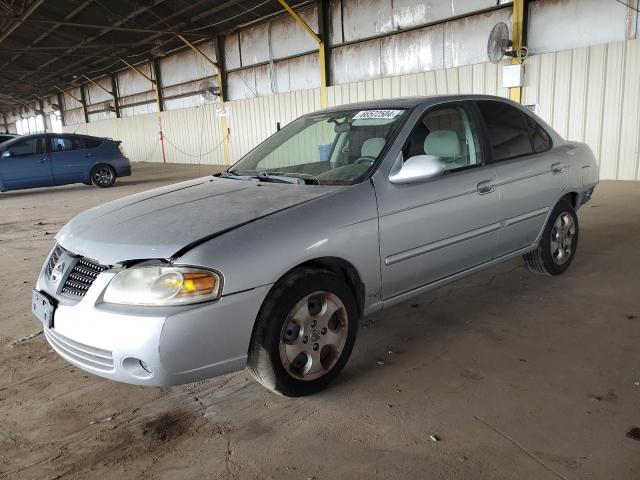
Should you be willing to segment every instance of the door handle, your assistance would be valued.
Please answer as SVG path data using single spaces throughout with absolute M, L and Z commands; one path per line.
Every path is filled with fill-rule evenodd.
M 40 159 L 39 163 L 43 164 L 47 162 L 47 158 L 46 157 L 42 157 L 44 158 Z
M 481 195 L 488 194 L 493 192 L 496 190 L 496 186 L 492 184 L 491 185 L 492 180 L 487 180 L 477 184 L 477 192 Z
M 87 153 L 86 156 L 86 158 L 90 158 L 94 156 L 95 155 L 91 153 Z
M 552 174 L 559 174 L 563 172 L 565 167 L 564 166 L 562 163 L 555 163 L 551 165 L 551 170 Z

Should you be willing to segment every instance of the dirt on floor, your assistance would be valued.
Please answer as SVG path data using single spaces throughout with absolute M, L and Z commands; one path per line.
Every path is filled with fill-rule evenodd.
M 580 244 L 575 262 L 566 274 L 555 278 L 529 274 L 519 258 L 363 319 L 352 358 L 334 385 L 324 393 L 304 399 L 287 399 L 272 394 L 252 381 L 246 371 L 194 384 L 163 388 L 140 387 L 106 381 L 69 365 L 51 350 L 30 310 L 31 287 L 52 245 L 56 231 L 78 212 L 103 202 L 161 185 L 208 174 L 211 166 L 134 165 L 134 175 L 105 190 L 79 185 L 1 193 L 0 202 L 0 479 L 250 479 L 257 478 L 310 479 L 359 478 L 376 479 L 640 479 L 640 443 L 633 433 L 640 419 L 640 182 L 602 182 L 591 203 L 580 211 Z

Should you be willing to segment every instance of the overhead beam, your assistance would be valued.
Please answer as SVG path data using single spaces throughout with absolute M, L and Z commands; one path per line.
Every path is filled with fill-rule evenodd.
M 104 26 L 102 30 L 95 35 L 81 42 L 77 45 L 63 52 L 62 56 L 57 56 L 39 66 L 39 69 L 43 69 L 52 63 L 65 57 L 64 56 L 72 53 L 83 45 L 88 44 L 108 33 L 112 31 L 114 27 L 119 27 L 125 24 L 131 20 L 153 8 L 163 3 L 168 0 L 154 0 L 143 6 L 138 7 L 134 11 L 117 21 L 111 26 Z M 81 61 L 68 64 L 58 73 L 61 74 L 85 62 Z M 42 79 L 48 79 L 53 75 L 47 75 Z
M 63 20 L 70 20 L 85 9 L 85 8 L 91 4 L 93 0 L 87 0 L 84 2 L 67 15 L 65 16 Z M 30 43 L 31 44 L 26 47 L 29 48 L 36 45 L 44 39 L 51 35 L 57 28 L 57 26 L 54 26 L 42 33 Z M 11 59 L 3 63 L 0 69 L 5 66 L 10 64 L 19 58 L 20 58 L 21 54 L 17 54 L 13 55 Z
M 0 44 L 7 38 L 29 18 L 45 0 L 35 0 L 4 32 L 0 33 Z
M 46 24 L 54 24 L 64 26 L 89 29 L 94 29 L 103 30 L 108 28 L 113 31 L 119 31 L 135 33 L 161 34 L 166 35 L 177 35 L 179 32 L 167 30 L 163 30 L 131 27 L 109 26 L 107 27 L 105 25 L 84 23 L 68 22 L 63 22 L 54 20 L 36 19 L 31 19 L 30 22 Z M 201 37 L 207 37 L 207 34 L 192 33 L 188 34 Z

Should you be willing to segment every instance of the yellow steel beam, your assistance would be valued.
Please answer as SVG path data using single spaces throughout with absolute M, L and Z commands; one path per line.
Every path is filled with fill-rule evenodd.
M 138 74 L 142 76 L 149 81 L 155 86 L 155 80 L 154 80 L 139 69 L 131 64 L 123 58 L 120 58 L 121 61 L 131 69 L 138 73 Z
M 219 103 L 221 108 L 224 108 L 224 96 L 222 92 L 224 91 L 223 76 L 218 64 L 218 63 L 213 60 L 201 50 L 190 42 L 182 35 L 177 35 L 180 40 L 202 57 L 215 68 L 217 72 L 218 86 L 220 90 Z M 223 141 L 223 152 L 225 164 L 230 164 L 230 153 L 228 133 L 229 132 L 225 114 L 220 117 L 220 123 L 222 131 Z
M 115 98 L 115 94 L 109 90 L 104 87 L 100 85 L 96 82 L 87 76 L 83 74 L 81 76 L 83 77 L 91 83 L 93 84 L 107 93 L 114 98 Z
M 512 48 L 515 52 L 522 47 L 524 28 L 524 12 L 525 0 L 513 0 L 512 29 Z M 510 90 L 510 96 L 511 100 L 521 103 L 522 97 L 522 87 L 512 87 Z M 512 57 L 512 64 L 518 64 L 522 63 L 520 58 L 516 57 Z
M 40 100 L 45 102 L 50 105 L 53 105 L 50 101 L 45 98 L 42 97 L 34 93 L 33 94 L 34 96 Z
M 322 108 L 326 108 L 328 106 L 327 99 L 327 89 L 326 64 L 325 45 L 323 41 L 303 19 L 291 8 L 285 0 L 278 0 L 279 2 L 285 9 L 295 20 L 318 44 L 319 52 L 320 82 L 320 86 L 321 104 Z
M 67 95 L 75 100 L 80 103 L 83 104 L 82 100 L 80 99 L 79 99 L 70 93 L 57 86 L 53 86 L 62 93 Z
M 278 0 L 279 2 L 292 17 L 306 30 L 309 35 L 313 37 L 318 44 L 322 43 L 322 40 L 311 28 L 287 3 L 285 0 Z
M 154 89 L 156 94 L 156 98 L 158 109 L 158 113 L 159 115 L 162 109 L 161 106 L 161 101 L 160 94 L 157 82 L 153 79 L 134 66 L 128 62 L 124 58 L 120 58 L 121 61 L 131 69 L 139 74 L 152 83 Z

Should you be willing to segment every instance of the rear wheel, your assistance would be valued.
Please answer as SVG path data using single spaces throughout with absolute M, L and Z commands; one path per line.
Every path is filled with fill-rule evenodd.
M 92 169 L 91 174 L 91 181 L 94 185 L 98 187 L 103 188 L 111 187 L 115 183 L 116 177 L 116 173 L 112 166 L 106 165 L 97 165 Z
M 279 394 L 294 397 L 312 394 L 323 389 L 337 376 L 348 360 L 356 338 L 358 312 L 353 292 L 343 279 L 329 271 L 312 268 L 301 268 L 294 271 L 277 284 L 267 298 L 258 317 L 249 353 L 248 365 L 253 377 L 267 388 Z
M 569 201 L 563 199 L 556 206 L 550 216 L 537 249 L 524 255 L 525 264 L 532 272 L 558 276 L 568 269 L 574 258 L 578 244 L 579 228 L 577 214 Z

